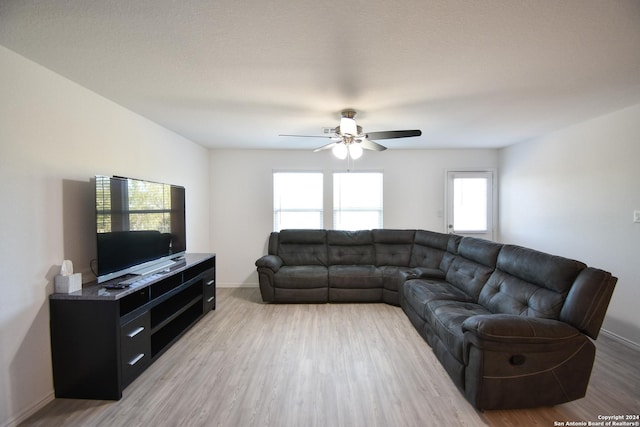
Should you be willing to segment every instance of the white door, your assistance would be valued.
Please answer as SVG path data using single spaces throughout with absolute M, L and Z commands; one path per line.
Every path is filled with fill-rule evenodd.
M 462 235 L 477 237 L 492 240 L 494 239 L 494 205 L 495 201 L 494 192 L 494 172 L 489 170 L 482 171 L 447 171 L 446 184 L 446 224 L 447 232 Z

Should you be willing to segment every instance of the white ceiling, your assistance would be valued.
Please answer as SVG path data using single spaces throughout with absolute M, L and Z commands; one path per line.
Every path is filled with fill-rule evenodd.
M 205 0 L 0 0 L 0 44 L 202 145 L 215 148 L 313 148 L 327 143 L 321 139 L 279 137 L 279 133 L 319 135 L 322 127 L 336 127 L 342 109 L 353 108 L 359 112 L 356 118 L 365 131 L 422 129 L 422 137 L 382 141 L 390 148 L 444 148 L 501 147 L 640 102 L 640 0 L 629 0 Z

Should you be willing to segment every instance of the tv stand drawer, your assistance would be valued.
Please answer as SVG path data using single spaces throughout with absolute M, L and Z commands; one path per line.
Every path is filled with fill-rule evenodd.
M 150 317 L 149 312 L 146 312 L 135 319 L 122 326 L 120 338 L 121 344 L 121 364 L 122 380 L 123 386 L 130 384 L 149 364 L 151 359 L 150 350 Z

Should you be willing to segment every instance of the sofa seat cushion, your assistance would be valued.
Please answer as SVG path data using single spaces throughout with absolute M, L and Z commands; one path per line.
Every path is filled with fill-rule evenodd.
M 327 288 L 328 274 L 328 267 L 311 265 L 305 266 L 282 266 L 274 276 L 274 283 L 276 288 L 302 289 L 323 288 Z
M 427 322 L 433 329 L 434 333 L 446 347 L 451 355 L 460 362 L 463 363 L 464 359 L 463 351 L 464 347 L 464 333 L 462 325 L 469 317 L 477 315 L 486 315 L 491 313 L 481 305 L 475 303 L 449 300 L 434 300 L 426 304 L 427 310 L 425 311 Z
M 452 300 L 466 302 L 473 302 L 473 298 L 462 291 L 443 280 L 435 279 L 413 279 L 406 281 L 403 285 L 403 298 L 411 307 L 414 311 L 424 318 L 427 318 L 425 310 L 428 310 L 427 303 L 436 300 Z
M 378 268 L 372 265 L 333 265 L 328 268 L 328 279 L 329 287 L 333 288 L 354 289 L 362 289 L 377 288 L 382 289 L 382 273 Z

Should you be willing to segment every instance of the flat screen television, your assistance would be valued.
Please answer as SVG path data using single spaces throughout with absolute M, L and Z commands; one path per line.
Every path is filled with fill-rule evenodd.
M 96 277 L 99 283 L 127 275 L 140 276 L 167 269 L 177 261 L 186 251 L 185 202 L 185 187 L 117 176 L 112 177 L 97 175 L 95 179 L 95 196 L 97 259 Z

